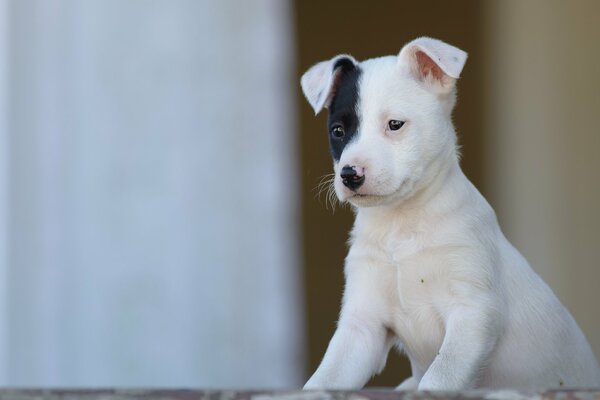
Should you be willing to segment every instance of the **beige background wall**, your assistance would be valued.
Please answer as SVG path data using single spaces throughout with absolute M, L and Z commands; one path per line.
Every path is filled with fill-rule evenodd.
M 484 20 L 487 62 L 485 68 L 487 113 L 484 133 L 486 190 L 507 236 L 526 256 L 534 268 L 550 285 L 573 314 L 591 342 L 596 354 L 600 357 L 600 261 L 598 254 L 600 247 L 600 25 L 597 20 L 600 15 L 600 1 L 585 1 L 511 0 L 486 2 Z

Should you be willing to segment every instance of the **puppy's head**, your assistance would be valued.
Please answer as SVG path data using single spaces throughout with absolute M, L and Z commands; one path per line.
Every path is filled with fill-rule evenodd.
M 331 153 L 334 161 L 335 191 L 340 201 L 347 201 L 358 207 L 393 204 L 407 198 L 426 185 L 432 177 L 440 173 L 441 164 L 435 161 L 456 153 L 456 136 L 450 119 L 455 100 L 455 83 L 468 57 L 464 51 L 435 39 L 419 38 L 405 45 L 398 55 L 366 60 L 359 63 L 351 55 L 341 55 L 314 65 L 302 76 L 301 85 L 306 98 L 317 114 L 324 108 L 329 109 L 328 130 Z

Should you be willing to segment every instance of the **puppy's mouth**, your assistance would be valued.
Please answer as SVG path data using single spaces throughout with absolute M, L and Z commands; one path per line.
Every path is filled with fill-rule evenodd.
M 348 201 L 349 200 L 353 198 L 382 198 L 387 197 L 387 195 L 369 194 L 354 193 L 354 194 L 348 197 Z

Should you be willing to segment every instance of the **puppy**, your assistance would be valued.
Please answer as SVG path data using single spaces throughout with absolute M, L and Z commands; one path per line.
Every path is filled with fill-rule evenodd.
M 501 232 L 494 211 L 460 169 L 456 134 L 450 117 L 455 103 L 455 85 L 467 58 L 464 51 L 436 39 L 423 37 L 408 43 L 398 54 L 359 62 L 349 55 L 341 55 L 314 65 L 302 76 L 301 85 L 306 98 L 316 113 L 328 108 L 328 133 L 335 174 L 334 187 L 338 199 L 354 206 L 356 217 L 350 237 L 350 247 L 345 263 L 345 288 L 338 326 L 319 367 L 306 384 L 305 389 L 358 389 L 384 368 L 389 350 L 395 345 L 410 358 L 412 375 L 397 388 L 403 390 L 461 390 L 473 388 L 512 388 L 522 390 L 537 390 L 550 388 L 600 386 L 600 371 L 589 344 L 569 312 Z

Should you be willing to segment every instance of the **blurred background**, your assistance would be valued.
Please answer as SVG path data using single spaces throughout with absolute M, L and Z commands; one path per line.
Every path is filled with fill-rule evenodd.
M 466 173 L 496 209 L 503 230 L 574 315 L 595 350 L 600 356 L 600 265 L 598 256 L 600 224 L 600 132 L 597 121 L 600 110 L 600 2 L 544 0 L 318 2 L 299 0 L 0 0 L 0 386 L 124 386 L 232 388 L 299 387 L 316 367 L 335 328 L 343 286 L 343 261 L 352 214 L 348 208 L 328 209 L 314 188 L 331 169 L 323 114 L 315 117 L 299 91 L 299 77 L 310 65 L 340 53 L 352 53 L 358 60 L 398 52 L 404 43 L 424 34 L 439 38 L 466 50 L 470 55 L 459 84 L 459 101 L 454 114 Z M 392 353 L 387 370 L 370 385 L 396 385 L 410 373 L 406 359 Z

